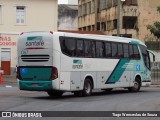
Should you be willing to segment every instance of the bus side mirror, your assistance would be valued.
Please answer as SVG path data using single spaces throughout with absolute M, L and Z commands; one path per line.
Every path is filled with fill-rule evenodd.
M 152 51 L 148 50 L 149 54 L 153 56 L 153 62 L 155 62 L 155 55 Z
M 155 55 L 153 53 L 153 62 L 155 62 Z

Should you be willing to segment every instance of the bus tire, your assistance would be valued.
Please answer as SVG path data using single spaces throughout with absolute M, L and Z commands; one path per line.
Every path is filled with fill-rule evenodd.
M 82 96 L 86 97 L 84 96 L 90 96 L 92 94 L 92 90 L 93 86 L 91 80 L 88 78 L 86 78 L 84 82 L 84 86 L 82 92 Z
M 141 82 L 140 78 L 136 77 L 134 82 L 134 86 L 127 89 L 131 92 L 139 92 L 139 91 L 141 87 Z
M 61 97 L 63 94 L 63 92 L 55 91 L 47 91 L 48 95 L 51 97 Z

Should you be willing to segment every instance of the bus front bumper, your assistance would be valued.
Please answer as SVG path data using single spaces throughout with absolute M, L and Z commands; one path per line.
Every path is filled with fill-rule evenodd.
M 19 89 L 21 90 L 36 91 L 42 91 L 53 90 L 52 83 L 52 81 L 31 81 L 27 80 L 29 81 L 25 80 L 19 80 L 18 84 L 19 82 Z

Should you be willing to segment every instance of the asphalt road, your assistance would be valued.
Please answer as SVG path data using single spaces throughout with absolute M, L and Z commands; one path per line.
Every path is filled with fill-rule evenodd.
M 99 90 L 93 91 L 95 92 L 91 95 L 93 96 L 85 97 L 76 97 L 71 93 L 66 93 L 60 98 L 52 98 L 47 95 L 47 93 L 43 92 L 20 91 L 16 85 L 8 86 L 4 85 L 0 85 L 0 111 L 160 111 L 160 87 L 149 87 L 141 88 L 141 91 L 137 93 L 131 93 L 126 90 L 122 89 L 118 89 L 114 90 L 111 92 L 106 92 Z M 120 119 L 124 120 L 124 118 L 85 118 L 88 120 L 97 120 L 104 119 L 104 120 L 108 119 L 115 120 Z M 69 118 L 65 117 L 66 118 L 54 118 L 53 120 L 57 119 L 61 119 L 70 120 L 70 119 L 83 120 L 84 118 Z M 145 119 L 151 120 L 151 118 L 138 118 L 140 120 Z M 152 118 L 154 120 L 159 120 L 159 118 Z M 131 120 L 136 118 L 130 118 L 130 120 Z M 19 118 L 13 118 L 17 120 Z

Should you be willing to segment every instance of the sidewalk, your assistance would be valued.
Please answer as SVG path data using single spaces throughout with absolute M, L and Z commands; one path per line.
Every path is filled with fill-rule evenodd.
M 17 81 L 16 76 L 7 76 L 3 75 L 3 80 L 5 84 L 18 84 Z

